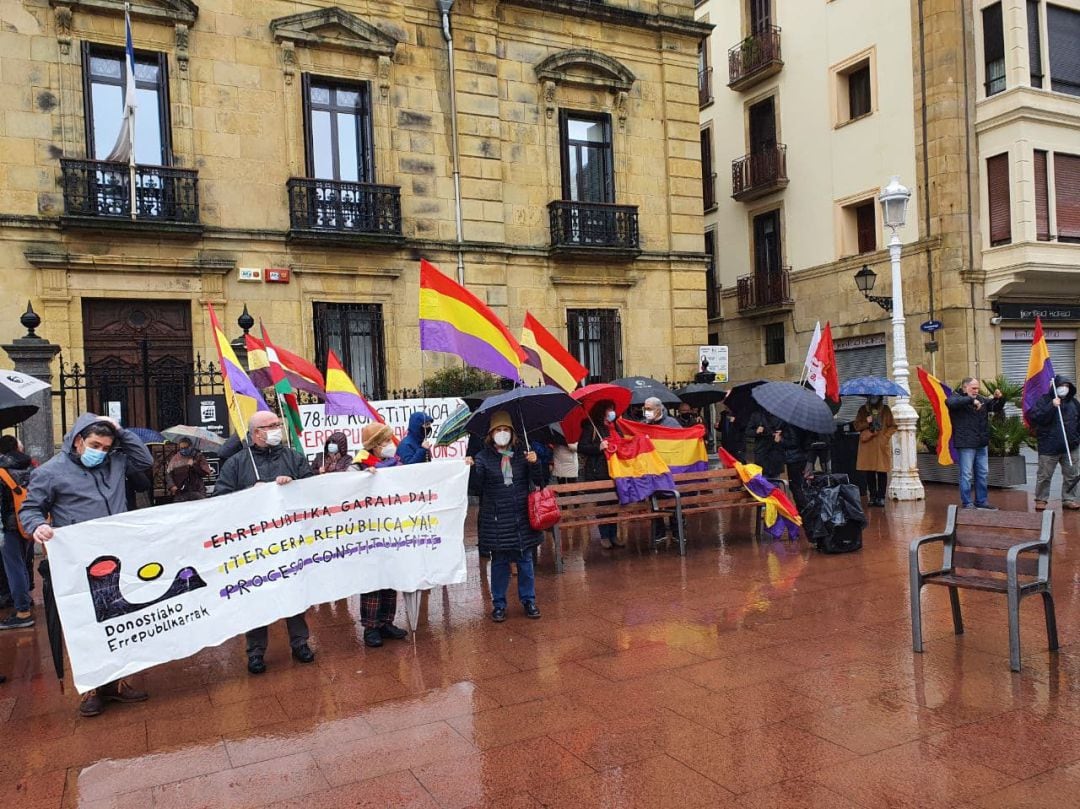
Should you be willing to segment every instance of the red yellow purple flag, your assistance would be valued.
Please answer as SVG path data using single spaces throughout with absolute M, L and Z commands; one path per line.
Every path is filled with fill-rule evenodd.
M 617 424 L 623 432 L 632 435 L 646 435 L 651 439 L 655 449 L 668 466 L 671 473 L 708 471 L 708 456 L 704 441 L 705 429 L 704 425 L 697 425 L 687 428 L 672 428 L 620 419 Z
M 796 507 L 782 490 L 763 476 L 761 467 L 754 464 L 743 464 L 722 447 L 718 451 L 719 458 L 725 467 L 735 469 L 746 490 L 759 502 L 765 506 L 764 525 L 767 532 L 776 539 L 780 539 L 786 534 L 791 539 L 797 539 L 798 529 L 803 523 Z
M 951 416 L 945 401 L 952 393 L 951 389 L 935 377 L 926 372 L 923 368 L 917 367 L 918 379 L 928 399 L 938 427 L 939 436 L 938 440 L 937 455 L 939 464 L 944 466 L 951 465 L 957 462 L 958 456 L 953 442 L 952 433 Z

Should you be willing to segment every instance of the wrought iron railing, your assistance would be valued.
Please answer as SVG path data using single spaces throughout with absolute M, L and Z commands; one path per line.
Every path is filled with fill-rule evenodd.
M 290 178 L 287 183 L 291 226 L 294 230 L 330 232 L 363 235 L 402 236 L 400 188 L 395 186 L 309 178 Z
M 712 79 L 713 69 L 711 66 L 698 70 L 698 82 L 699 106 L 704 106 L 713 100 L 712 85 Z
M 728 51 L 729 71 L 729 87 L 739 84 L 764 71 L 771 66 L 782 67 L 780 28 L 776 26 L 768 26 L 751 34 Z
M 739 311 L 747 311 L 767 307 L 789 305 L 793 303 L 790 290 L 790 267 L 758 272 L 737 278 L 737 298 Z
M 766 192 L 787 183 L 786 164 L 786 144 L 770 144 L 756 149 L 750 153 L 732 161 L 732 195 L 735 199 Z
M 136 165 L 134 169 L 135 193 L 135 217 L 131 216 L 131 190 L 132 170 L 127 163 L 61 158 L 62 183 L 66 216 L 72 217 L 195 225 L 199 223 L 198 177 L 196 170 L 164 166 Z
M 548 203 L 552 247 L 597 247 L 602 248 L 637 249 L 639 245 L 638 214 L 637 206 L 569 201 L 562 200 Z

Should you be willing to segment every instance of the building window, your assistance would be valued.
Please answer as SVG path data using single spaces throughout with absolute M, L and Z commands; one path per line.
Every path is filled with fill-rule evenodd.
M 872 110 L 871 99 L 871 82 L 869 61 L 866 61 L 847 75 L 849 110 L 849 121 L 869 114 Z
M 771 25 L 771 8 L 772 0 L 747 0 L 748 4 L 748 14 L 749 30 L 751 34 L 756 34 L 768 30 Z
M 835 113 L 835 125 L 841 125 L 868 116 L 874 111 L 874 75 L 875 61 L 873 49 L 855 56 L 833 69 L 836 104 Z
M 1050 241 L 1049 202 L 1047 164 L 1047 151 L 1035 150 L 1034 155 L 1035 186 L 1036 230 L 1037 241 Z
M 304 74 L 304 107 L 307 141 L 307 167 L 310 177 L 337 181 L 370 183 L 374 181 L 372 130 L 369 87 L 367 83 L 352 84 L 336 82 Z
M 1080 97 L 1080 11 L 1047 3 L 1047 21 L 1051 90 Z
M 764 325 L 764 334 L 765 365 L 781 364 L 785 363 L 785 325 L 781 322 Z
M 1054 153 L 1055 201 L 1057 236 L 1060 242 L 1080 243 L 1080 156 Z
M 614 309 L 567 309 L 568 349 L 591 373 L 585 382 L 589 384 L 621 378 L 623 370 L 621 323 L 619 311 Z
M 878 249 L 876 208 L 875 199 L 871 197 L 841 206 L 841 237 L 840 256 L 846 256 L 873 252 Z
M 700 133 L 701 161 L 703 207 L 707 212 L 717 206 L 716 187 L 716 174 L 713 167 L 712 144 L 712 127 L 704 127 Z
M 994 246 L 1011 243 L 1011 210 L 1008 153 L 986 159 L 990 230 L 990 245 Z
M 571 201 L 601 203 L 615 203 L 613 160 L 613 149 L 610 116 L 606 114 L 589 114 L 562 110 L 560 114 L 560 133 L 562 156 L 563 199 Z
M 753 235 L 754 269 L 757 276 L 765 276 L 780 273 L 782 269 L 782 243 L 780 229 L 780 213 L 778 209 L 753 217 Z
M 1005 53 L 1001 2 L 985 7 L 982 12 L 984 64 L 985 73 L 984 82 L 986 96 L 991 96 L 1006 89 L 1005 66 Z
M 84 94 L 87 152 L 95 160 L 105 160 L 117 145 L 124 114 L 124 90 L 127 78 L 127 61 L 123 50 L 83 43 Z M 147 165 L 170 165 L 171 153 L 166 54 L 136 52 L 135 57 L 135 80 L 137 110 L 134 138 L 136 163 Z
M 707 230 L 704 235 L 705 239 L 705 252 L 708 259 L 706 273 L 707 317 L 711 319 L 722 317 L 721 300 L 721 288 L 717 280 L 716 255 L 716 234 L 714 230 Z
M 1028 0 L 1027 5 L 1028 43 L 1030 86 L 1037 88 L 1042 88 L 1043 84 L 1040 21 L 1040 0 Z
M 712 88 L 712 69 L 709 63 L 709 51 L 710 45 L 707 36 L 698 46 L 698 76 L 699 106 L 705 106 L 713 101 Z
M 382 307 L 377 304 L 330 303 L 315 302 L 312 307 L 317 361 L 324 363 L 329 349 L 333 350 L 341 361 L 346 372 L 362 393 L 370 399 L 381 399 L 386 397 L 385 373 L 386 361 L 383 334 Z

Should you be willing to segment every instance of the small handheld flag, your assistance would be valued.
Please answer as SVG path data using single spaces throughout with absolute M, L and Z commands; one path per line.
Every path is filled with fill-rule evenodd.
M 233 349 L 218 322 L 212 305 L 208 304 L 210 321 L 220 362 L 220 369 L 231 422 L 237 435 L 242 436 L 246 435 L 250 418 L 256 411 L 270 411 L 261 394 L 245 373 Z
M 952 394 L 952 390 L 922 368 L 916 367 L 919 381 L 928 399 L 937 424 L 939 433 L 937 453 L 939 464 L 945 466 L 957 463 L 958 455 L 952 440 L 952 432 L 951 417 L 945 400 Z

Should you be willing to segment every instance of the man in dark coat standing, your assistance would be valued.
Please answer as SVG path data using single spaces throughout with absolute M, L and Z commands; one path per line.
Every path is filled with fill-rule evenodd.
M 946 404 L 950 412 L 953 443 L 958 452 L 960 469 L 959 484 L 962 507 L 996 510 L 987 500 L 988 449 L 989 443 L 989 414 L 1003 411 L 1006 402 L 1000 391 L 994 391 L 992 398 L 980 396 L 980 382 L 971 376 L 962 381 L 960 388 L 946 399 Z M 974 480 L 974 502 L 972 498 L 972 484 Z
M 1053 474 L 1057 466 L 1061 466 L 1063 478 L 1062 489 L 1063 509 L 1080 510 L 1080 404 L 1076 399 L 1076 386 L 1064 376 L 1056 375 L 1054 382 L 1055 389 L 1043 395 L 1028 413 L 1028 421 L 1036 428 L 1038 447 L 1038 466 L 1035 493 L 1035 509 L 1040 512 L 1046 508 Z
M 254 413 L 249 422 L 249 445 L 229 458 L 222 466 L 214 491 L 215 498 L 263 484 L 286 485 L 294 480 L 311 477 L 313 473 L 305 455 L 283 445 L 283 423 L 278 415 L 267 410 Z M 312 663 L 316 657 L 308 644 L 309 632 L 304 613 L 286 618 L 293 658 L 302 663 Z M 262 626 L 246 633 L 247 643 L 248 669 L 251 674 L 261 674 L 267 670 L 264 659 L 268 638 L 268 627 Z

